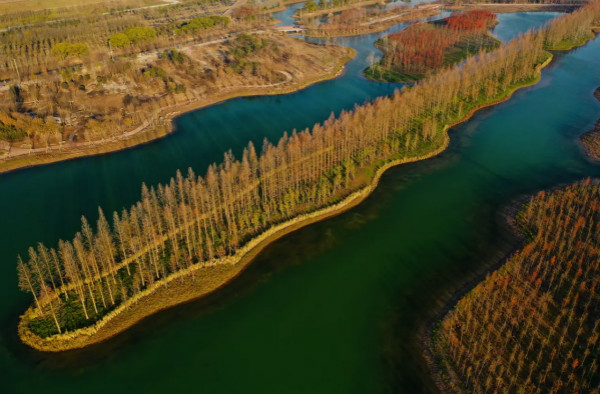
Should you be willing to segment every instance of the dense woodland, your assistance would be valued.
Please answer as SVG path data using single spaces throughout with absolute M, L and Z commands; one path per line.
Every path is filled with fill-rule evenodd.
M 416 80 L 443 67 L 455 64 L 467 57 L 485 50 L 495 49 L 500 43 L 486 32 L 496 23 L 496 15 L 488 11 L 476 10 L 463 13 L 456 13 L 440 22 L 420 23 L 412 25 L 400 32 L 392 34 L 378 41 L 377 45 L 384 53 L 382 60 L 376 65 L 370 67 L 367 71 L 367 75 L 377 78 L 379 73 L 382 79 Z
M 599 392 L 600 374 L 598 370 L 600 359 L 600 226 L 600 185 L 588 181 L 551 192 L 540 192 L 520 212 L 518 219 L 530 238 L 530 242 L 510 258 L 503 267 L 493 273 L 464 297 L 442 322 L 439 332 L 447 357 L 446 361 L 453 371 L 449 384 L 455 391 L 477 393 L 562 393 Z
M 28 253 L 18 264 L 20 287 L 33 295 L 34 304 L 26 318 L 26 323 L 32 332 L 43 337 L 90 325 L 123 301 L 137 294 L 150 284 L 194 264 L 204 266 L 217 263 L 220 257 L 232 255 L 247 241 L 275 224 L 338 201 L 369 182 L 375 168 L 388 161 L 422 156 L 442 147 L 446 138 L 442 126 L 465 116 L 473 108 L 504 96 L 513 88 L 532 82 L 536 77 L 536 67 L 550 56 L 541 49 L 551 36 L 562 41 L 564 37 L 545 31 L 527 34 L 491 53 L 468 59 L 461 67 L 439 73 L 390 97 L 379 99 L 306 130 L 285 135 L 274 145 L 265 141 L 259 155 L 251 143 L 238 161 L 228 152 L 222 164 L 210 166 L 204 177 L 198 176 L 190 169 L 186 177 L 179 173 L 168 184 L 142 188 L 142 199 L 129 209 L 111 214 L 112 225 L 101 211 L 95 228 L 83 217 L 81 231 L 71 240 L 62 241 L 50 248 L 40 244 L 29 249 Z M 596 0 L 580 11 L 561 18 L 574 19 L 577 25 L 589 24 L 600 16 L 600 1 Z M 556 23 L 548 28 L 560 27 L 564 24 Z

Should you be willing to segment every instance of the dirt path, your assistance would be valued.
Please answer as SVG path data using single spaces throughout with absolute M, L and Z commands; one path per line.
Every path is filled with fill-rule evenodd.
M 248 1 L 246 0 L 237 0 L 234 4 L 225 11 L 223 15 L 226 16 L 230 16 L 233 10 L 242 6 Z
M 383 2 L 380 0 L 367 0 L 369 1 L 358 2 L 339 7 L 317 10 L 312 12 L 304 13 L 293 15 L 294 18 L 300 19 L 305 18 L 309 18 L 325 14 L 334 13 L 349 9 L 357 8 L 369 5 L 377 4 Z

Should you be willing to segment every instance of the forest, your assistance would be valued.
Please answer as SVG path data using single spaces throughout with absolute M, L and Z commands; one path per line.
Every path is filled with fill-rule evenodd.
M 548 4 L 578 4 L 582 2 L 578 0 L 530 0 L 526 1 L 518 0 L 470 0 L 469 3 L 475 3 L 477 4 L 482 3 L 489 4 L 487 3 L 496 4 L 516 4 L 525 3 Z M 458 0 L 445 0 L 446 3 L 453 4 L 459 4 L 465 2 Z
M 400 32 L 392 34 L 376 42 L 377 47 L 383 51 L 384 55 L 379 63 L 370 67 L 365 71 L 365 75 L 373 79 L 403 82 L 408 82 L 420 79 L 444 67 L 452 66 L 468 57 L 483 51 L 491 51 L 501 44 L 487 32 L 496 23 L 496 15 L 488 11 L 476 10 L 463 13 L 456 13 L 438 22 L 420 23 L 414 24 Z
M 598 296 L 600 289 L 600 230 L 597 224 L 600 219 L 600 184 L 589 180 L 549 192 L 540 192 L 523 207 L 517 216 L 517 221 L 528 240 L 525 246 L 513 254 L 501 268 L 495 271 L 459 301 L 452 311 L 443 319 L 438 332 L 439 351 L 444 357 L 440 364 L 447 368 L 446 380 L 448 388 L 455 392 L 479 393 L 484 392 L 562 393 L 597 392 L 600 385 L 598 366 L 600 359 L 600 304 Z
M 540 65 L 551 57 L 542 48 L 568 39 L 578 42 L 600 16 L 600 1 L 596 0 L 575 13 L 564 16 L 541 31 L 528 33 L 493 52 L 467 59 L 461 67 L 442 71 L 403 91 L 356 108 L 306 130 L 285 135 L 274 145 L 265 140 L 259 154 L 251 143 L 238 160 L 228 151 L 222 163 L 211 165 L 204 176 L 198 176 L 190 169 L 185 177 L 179 172 L 168 184 L 151 187 L 143 186 L 141 200 L 128 209 L 107 216 L 100 210 L 94 227 L 83 217 L 81 230 L 70 240 L 60 240 L 56 246 L 34 245 L 18 259 L 19 287 L 33 296 L 33 305 L 22 317 L 22 338 L 28 335 L 46 337 L 90 326 L 127 300 L 141 293 L 150 285 L 178 272 L 184 272 L 191 267 L 204 267 L 221 264 L 251 239 L 274 225 L 340 201 L 369 183 L 376 169 L 387 163 L 424 157 L 447 143 L 446 125 L 464 118 L 474 108 L 502 99 L 516 88 L 537 81 Z M 573 32 L 567 26 L 578 26 Z

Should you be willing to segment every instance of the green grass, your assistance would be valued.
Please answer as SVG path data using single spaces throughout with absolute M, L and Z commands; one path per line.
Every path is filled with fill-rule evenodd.
M 374 64 L 376 65 L 371 66 L 364 70 L 364 76 L 370 79 L 377 81 L 389 82 L 404 83 L 409 83 L 417 81 L 424 78 L 426 74 L 420 74 L 400 73 L 390 69 L 385 68 L 379 64 Z
M 449 48 L 444 58 L 444 66 L 451 66 L 481 52 L 487 52 L 496 49 L 502 45 L 500 41 L 489 34 L 481 35 L 469 35 L 465 36 L 456 44 Z
M 595 32 L 590 31 L 588 35 L 582 37 L 578 40 L 573 40 L 565 39 L 555 44 L 551 45 L 546 44 L 545 47 L 546 50 L 564 51 L 572 49 L 572 48 L 584 45 L 587 41 L 595 37 Z

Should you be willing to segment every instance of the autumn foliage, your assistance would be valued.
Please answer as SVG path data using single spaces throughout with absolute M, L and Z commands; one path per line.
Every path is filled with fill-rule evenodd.
M 452 30 L 456 30 L 465 32 L 480 31 L 485 31 L 490 28 L 490 24 L 496 20 L 496 15 L 490 11 L 482 10 L 475 10 L 464 13 L 456 13 L 445 19 L 447 27 Z
M 452 62 L 447 61 L 447 56 L 451 51 L 456 50 L 455 45 L 469 36 L 483 36 L 496 19 L 496 15 L 487 11 L 471 11 L 466 13 L 455 14 L 445 19 L 442 24 L 430 23 L 420 23 L 412 25 L 400 32 L 389 35 L 380 45 L 385 54 L 382 64 L 386 67 L 400 73 L 417 74 L 423 74 L 441 67 Z M 487 44 L 487 40 L 481 40 L 482 46 Z
M 540 192 L 522 210 L 517 218 L 532 238 L 531 242 L 513 255 L 502 268 L 493 273 L 464 297 L 442 322 L 440 336 L 454 379 L 451 384 L 456 391 L 476 393 L 568 393 L 597 392 L 600 382 L 598 367 L 600 360 L 600 229 L 600 185 L 587 181 L 552 192 Z

